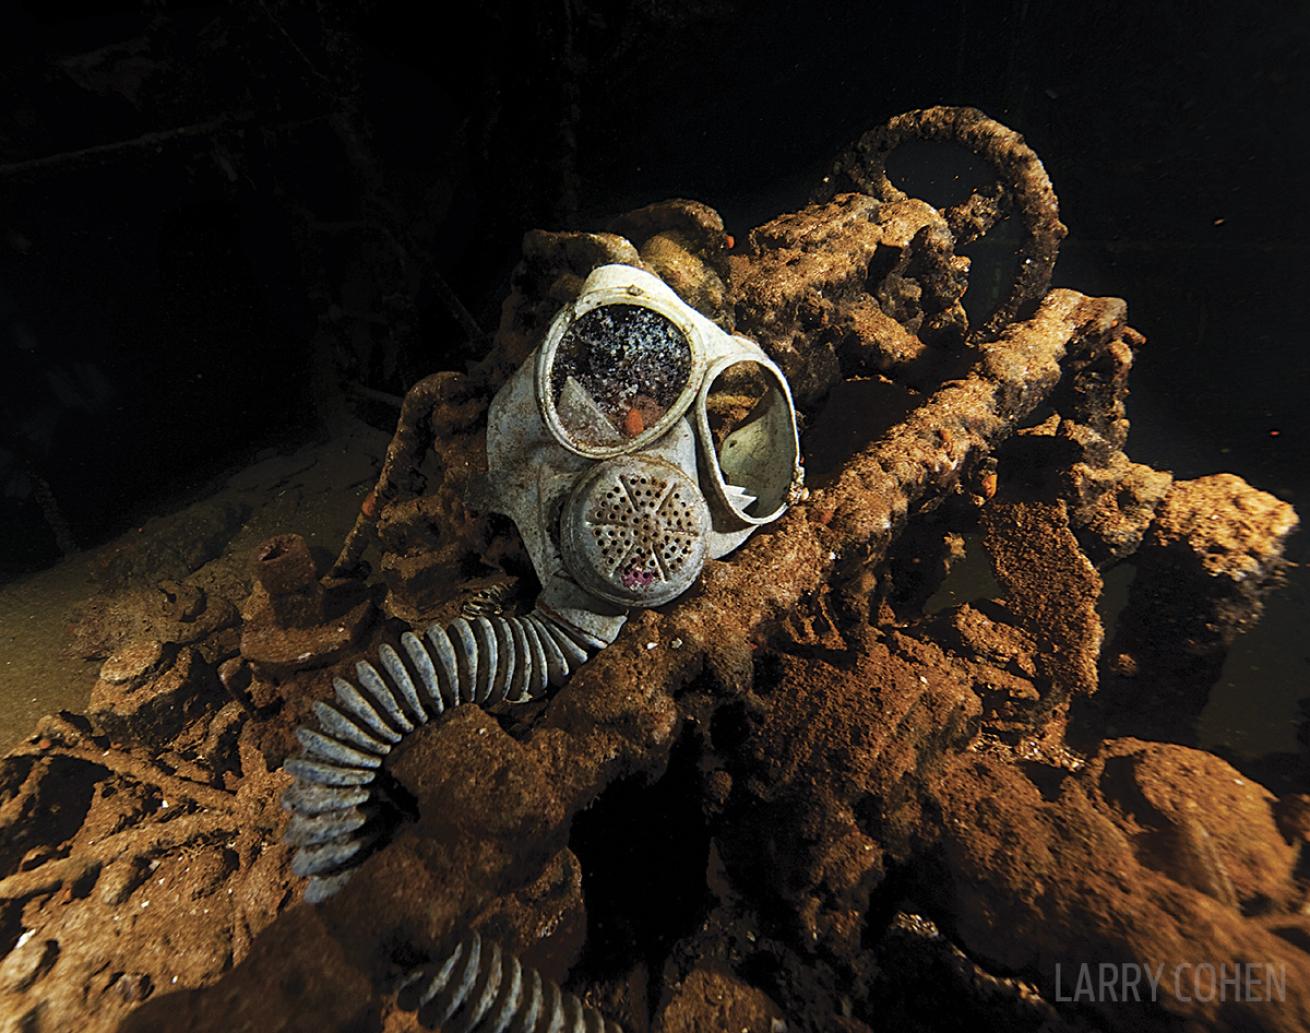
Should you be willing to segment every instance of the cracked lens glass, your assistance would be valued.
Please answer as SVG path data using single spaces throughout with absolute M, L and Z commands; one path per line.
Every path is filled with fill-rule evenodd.
M 780 443 L 784 449 L 790 430 L 790 418 L 785 401 L 777 387 L 776 379 L 766 368 L 750 359 L 729 366 L 715 376 L 705 398 L 706 415 L 714 450 L 730 502 L 740 512 L 755 515 L 771 512 L 779 505 L 789 482 L 790 464 L 780 450 Z
M 667 318 L 642 306 L 615 304 L 591 310 L 574 321 L 562 336 L 550 369 L 550 391 L 563 433 L 582 448 L 610 448 L 634 442 L 663 418 L 687 388 L 692 364 L 691 348 L 684 334 Z

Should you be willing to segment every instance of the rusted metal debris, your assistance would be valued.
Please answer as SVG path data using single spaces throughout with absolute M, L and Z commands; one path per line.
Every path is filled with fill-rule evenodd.
M 847 180 L 861 191 L 884 201 L 904 200 L 905 196 L 887 177 L 886 162 L 891 153 L 909 139 L 959 144 L 987 162 L 996 171 L 997 179 L 993 185 L 973 189 L 967 199 L 943 212 L 957 249 L 977 241 L 1005 217 L 1018 217 L 1026 233 L 1017 252 L 1019 271 L 1006 297 L 975 333 L 991 335 L 1018 316 L 1026 306 L 1040 298 L 1049 285 L 1060 243 L 1068 231 L 1058 217 L 1058 199 L 1040 160 L 1021 135 L 973 108 L 940 106 L 903 113 L 861 137 L 852 149 L 839 158 L 818 196 L 827 197 Z
M 413 623 L 454 615 L 463 585 L 518 585 L 527 567 L 513 536 L 477 512 L 485 404 L 596 264 L 621 261 L 655 270 L 707 315 L 759 341 L 786 372 L 810 424 L 804 448 L 817 460 L 810 496 L 727 560 L 707 562 L 699 587 L 665 608 L 639 614 L 553 698 L 512 715 L 467 706 L 419 728 L 380 767 L 406 797 L 390 835 L 340 892 L 318 908 L 289 907 L 289 850 L 244 842 L 237 868 L 245 909 L 232 915 L 234 955 L 189 966 L 174 993 L 139 1003 L 167 971 L 143 960 L 113 996 L 90 987 L 92 945 L 65 941 L 58 967 L 48 968 L 47 933 L 33 936 L 32 981 L 12 1000 L 21 1012 L 39 994 L 51 1018 L 134 1029 L 381 1028 L 399 1020 L 392 992 L 414 966 L 435 959 L 449 938 L 475 929 L 570 989 L 626 1028 L 673 1033 L 729 1021 L 857 1033 L 916 976 L 892 966 L 910 918 L 885 921 L 909 892 L 923 911 L 917 943 L 958 999 L 1006 1029 L 1067 1020 L 1049 965 L 1103 950 L 1140 964 L 1187 946 L 1261 952 L 1293 968 L 1286 1008 L 1229 1012 L 1179 1000 L 1141 1017 L 1142 1028 L 1167 1029 L 1174 1013 L 1212 1028 L 1297 1030 L 1309 1012 L 1310 960 L 1294 943 L 1305 888 L 1275 827 L 1273 797 L 1214 757 L 1184 746 L 1111 738 L 1089 698 L 1140 662 L 1169 675 L 1171 649 L 1188 641 L 1208 672 L 1277 579 L 1292 509 L 1236 480 L 1177 483 L 1125 455 L 1127 375 L 1142 338 L 1127 325 L 1124 302 L 1046 288 L 1063 229 L 1042 167 L 1017 135 L 968 108 L 912 112 L 863 137 L 837 168 L 864 192 L 842 193 L 832 178 L 812 205 L 755 229 L 742 249 L 729 248 L 718 216 L 691 201 L 664 202 L 623 218 L 607 233 L 529 233 L 491 352 L 470 374 L 430 377 L 410 391 L 382 475 L 337 561 L 337 574 L 357 573 L 366 546 L 377 540 L 389 591 L 383 610 Z M 711 852 L 692 858 L 711 899 L 650 965 L 642 945 L 603 971 L 583 953 L 595 897 L 583 876 L 593 862 L 579 820 L 635 786 L 677 777 Z M 335 672 L 331 667 L 260 684 L 261 711 L 224 707 L 232 738 L 210 738 L 198 766 L 260 822 L 285 781 L 274 769 L 294 746 L 291 733 Z M 886 154 L 909 138 L 963 142 L 995 167 L 1001 185 L 942 213 L 887 183 Z M 972 331 L 962 309 L 968 269 L 957 250 L 1008 212 L 1026 227 L 1019 274 L 998 312 Z M 1101 571 L 1139 553 L 1144 585 L 1130 609 L 1149 616 L 1148 589 L 1178 585 L 1150 646 L 1120 633 L 1109 660 L 1099 656 Z M 963 534 L 978 534 L 997 571 L 1000 595 L 927 614 L 923 603 L 960 552 Z M 9 761 L 14 816 L 40 797 L 40 764 L 90 748 L 78 731 Z M 105 903 L 29 901 L 31 927 L 58 929 Z M 1125 803 L 1143 797 L 1162 815 L 1156 840 L 1136 834 Z M 1204 793 L 1241 812 L 1246 844 L 1205 809 Z M 130 921 L 111 950 L 145 957 Z M 880 406 L 853 407 L 844 391 L 876 389 Z M 1203 700 L 1210 684 L 1178 676 L 1178 691 Z M 1285 826 L 1305 810 L 1290 796 L 1276 805 Z M 1196 516 L 1214 498 L 1225 516 L 1214 528 Z M 438 477 L 425 485 L 419 467 L 435 447 Z M 838 435 L 842 408 L 861 417 Z M 925 584 L 902 586 L 918 561 Z

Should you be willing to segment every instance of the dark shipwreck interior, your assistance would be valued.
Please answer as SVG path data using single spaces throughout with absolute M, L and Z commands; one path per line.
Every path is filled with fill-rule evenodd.
M 496 2 L 453 9 L 339 0 L 92 4 L 16 0 L 0 17 L 0 729 L 0 1018 L 13 1030 L 625 1030 L 629 1033 L 933 1030 L 1310 1030 L 1310 549 L 1297 517 L 1310 503 L 1310 353 L 1301 306 L 1310 284 L 1310 9 L 1303 4 L 749 3 L 738 0 Z M 505 500 L 581 463 L 539 405 L 559 452 L 525 452 L 511 402 L 514 372 L 543 352 L 553 316 L 589 297 L 596 268 L 638 267 L 712 349 L 745 337 L 785 388 L 803 463 L 768 519 L 737 504 L 708 437 L 688 388 L 686 482 L 714 523 L 703 571 L 677 594 L 632 604 L 673 553 L 625 571 L 616 595 L 549 571 L 578 561 L 560 508 Z M 628 409 L 622 436 L 649 441 L 662 409 Z M 591 625 L 567 608 L 590 589 L 599 615 Z

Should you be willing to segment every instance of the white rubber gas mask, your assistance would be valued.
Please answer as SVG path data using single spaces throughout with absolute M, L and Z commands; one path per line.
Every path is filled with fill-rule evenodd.
M 801 489 L 795 410 L 784 376 L 755 343 L 726 333 L 682 302 L 660 279 L 633 267 L 608 264 L 589 275 L 578 298 L 555 317 L 541 345 L 491 401 L 488 440 L 490 505 L 515 520 L 543 587 L 533 611 L 523 616 L 467 614 L 379 646 L 376 663 L 362 658 L 355 664 L 355 681 L 334 677 L 334 699 L 315 702 L 315 723 L 296 729 L 301 751 L 284 765 L 293 782 L 284 797 L 293 871 L 309 878 L 305 900 L 322 901 L 343 885 L 378 837 L 376 776 L 393 747 L 423 724 L 462 704 L 498 705 L 539 699 L 617 637 L 630 609 L 670 602 L 694 583 L 706 559 L 727 555 L 761 525 L 777 519 Z
M 605 265 L 590 273 L 578 297 L 554 318 L 541 344 L 494 398 L 489 411 L 488 466 L 493 508 L 514 519 L 543 587 L 538 606 L 598 640 L 611 642 L 629 609 L 660 605 L 677 597 L 695 582 L 706 559 L 728 555 L 760 526 L 778 519 L 800 491 L 802 477 L 794 406 L 785 376 L 756 343 L 727 333 L 686 304 L 662 280 L 633 266 Z

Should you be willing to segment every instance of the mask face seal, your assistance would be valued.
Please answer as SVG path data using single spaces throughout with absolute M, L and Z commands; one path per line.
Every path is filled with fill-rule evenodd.
M 690 307 L 656 276 L 631 266 L 609 264 L 591 272 L 577 299 L 556 315 L 537 350 L 496 395 L 488 418 L 488 472 L 496 508 L 515 520 L 543 586 L 542 601 L 548 608 L 617 613 L 672 601 L 695 582 L 706 559 L 722 557 L 740 545 L 758 527 L 778 519 L 800 492 L 802 479 L 794 408 L 785 376 L 756 343 L 727 333 Z

